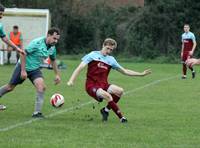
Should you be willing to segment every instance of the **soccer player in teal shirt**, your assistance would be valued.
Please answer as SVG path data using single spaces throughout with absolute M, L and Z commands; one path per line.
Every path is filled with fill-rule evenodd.
M 8 45 L 12 47 L 12 48 L 20 53 L 24 54 L 25 52 L 17 46 L 11 41 L 6 37 L 6 33 L 4 32 L 3 25 L 4 24 L 0 23 L 0 37 L 2 40 L 4 42 Z M 0 19 L 4 18 L 3 17 L 3 14 L 5 9 L 3 5 L 0 4 Z
M 0 37 L 4 43 L 5 43 L 10 46 L 15 50 L 22 54 L 25 54 L 25 52 L 17 46 L 11 41 L 6 37 L 6 33 L 4 32 L 3 25 L 4 24 L 0 23 Z M 0 4 L 0 19 L 4 18 L 3 17 L 3 15 L 5 8 L 4 6 Z M 0 104 L 0 110 L 3 110 L 7 108 L 5 106 Z
M 21 55 L 21 60 L 16 64 L 15 68 L 9 83 L 5 85 L 0 88 L 0 97 L 9 92 L 13 90 L 19 84 L 23 83 L 26 78 L 28 77 L 29 79 L 35 87 L 37 92 L 36 100 L 35 105 L 35 109 L 33 114 L 32 117 L 36 118 L 40 118 L 44 117 L 41 111 L 44 98 L 45 85 L 42 73 L 40 69 L 40 66 L 43 62 L 43 60 L 49 57 L 51 60 L 52 66 L 55 73 L 55 84 L 57 84 L 61 81 L 60 76 L 57 66 L 56 61 L 56 50 L 55 45 L 58 41 L 60 37 L 60 33 L 59 29 L 55 28 L 50 28 L 52 29 L 49 29 L 46 37 L 40 37 L 33 40 L 30 43 L 25 49 L 26 54 L 22 56 Z

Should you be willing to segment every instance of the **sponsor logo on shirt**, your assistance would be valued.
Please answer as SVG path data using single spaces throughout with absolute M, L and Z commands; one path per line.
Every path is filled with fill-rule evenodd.
M 96 65 L 100 68 L 106 69 L 107 71 L 108 67 L 103 64 L 105 63 L 101 63 L 101 62 Z

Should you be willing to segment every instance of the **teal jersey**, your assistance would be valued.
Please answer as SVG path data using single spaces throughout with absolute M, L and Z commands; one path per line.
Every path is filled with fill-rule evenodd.
M 4 31 L 2 23 L 0 23 L 0 37 L 2 38 L 6 36 L 5 32 Z
M 37 38 L 31 41 L 30 43 L 25 49 L 27 55 L 26 56 L 26 71 L 31 71 L 39 68 L 40 66 L 46 58 L 50 57 L 51 60 L 55 60 L 56 58 L 56 50 L 55 46 L 52 46 L 48 48 L 45 42 L 46 38 L 47 37 L 39 37 L 41 38 Z

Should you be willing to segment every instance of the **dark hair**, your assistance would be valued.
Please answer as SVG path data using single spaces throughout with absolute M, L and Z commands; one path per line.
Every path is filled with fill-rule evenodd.
M 16 24 L 15 26 L 14 24 L 13 29 L 18 29 L 19 28 Z
M 0 5 L 0 11 L 3 12 L 4 12 L 5 8 L 1 3 Z
M 55 33 L 57 33 L 57 35 L 60 35 L 60 29 L 55 27 L 53 27 L 49 29 L 47 33 L 47 34 L 52 35 Z

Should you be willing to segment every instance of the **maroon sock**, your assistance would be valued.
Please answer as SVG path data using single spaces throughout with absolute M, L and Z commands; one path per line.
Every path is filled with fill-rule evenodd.
M 183 69 L 183 74 L 186 75 L 187 68 L 185 64 L 183 64 L 183 68 L 182 71 Z
M 118 103 L 118 102 L 120 99 L 121 98 L 116 95 L 112 94 L 113 101 L 116 103 Z M 111 106 L 110 108 L 109 103 L 106 107 L 109 109 L 111 109 Z
M 115 113 L 120 119 L 123 117 L 121 112 L 119 108 L 115 102 L 114 101 L 110 101 L 109 103 L 108 101 L 108 104 Z

